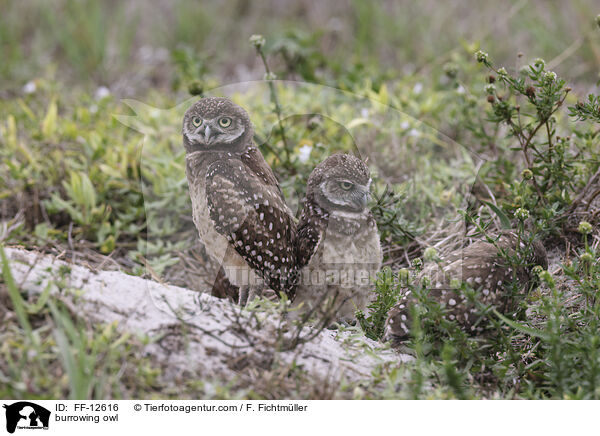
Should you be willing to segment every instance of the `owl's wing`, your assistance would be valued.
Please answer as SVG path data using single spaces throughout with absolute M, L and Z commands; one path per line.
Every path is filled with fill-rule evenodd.
M 242 162 L 255 174 L 263 181 L 265 185 L 271 186 L 276 188 L 289 214 L 293 216 L 293 214 L 285 202 L 284 196 L 278 181 L 271 168 L 266 162 L 262 154 L 256 146 L 249 146 L 241 156 Z
M 301 215 L 298 227 L 296 247 L 296 257 L 298 269 L 308 264 L 318 247 L 326 230 L 328 222 L 328 216 L 324 211 L 314 204 L 311 199 L 307 199 Z
M 278 291 L 288 292 L 287 281 L 295 265 L 295 256 L 293 245 L 296 227 L 292 217 L 276 186 L 266 183 L 263 176 L 251 171 L 241 160 L 232 160 L 214 162 L 207 168 L 206 183 L 206 196 L 210 216 L 216 230 L 227 238 L 232 247 L 237 251 L 248 264 L 262 276 L 270 287 Z

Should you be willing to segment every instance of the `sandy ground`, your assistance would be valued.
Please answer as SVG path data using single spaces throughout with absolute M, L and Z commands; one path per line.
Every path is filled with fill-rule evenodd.
M 410 356 L 398 353 L 353 331 L 324 330 L 316 331 L 309 327 L 299 328 L 290 325 L 275 307 L 244 309 L 222 300 L 180 287 L 163 285 L 156 282 L 114 271 L 95 271 L 58 260 L 52 256 L 16 248 L 6 248 L 14 279 L 21 289 L 31 294 L 38 294 L 50 283 L 53 295 L 58 295 L 83 317 L 97 323 L 118 322 L 119 329 L 161 340 L 151 341 L 146 350 L 165 368 L 164 377 L 174 380 L 187 373 L 204 375 L 208 378 L 231 379 L 249 366 L 268 371 L 273 365 L 300 365 L 311 378 L 332 382 L 366 380 L 377 366 L 382 363 L 395 364 L 410 360 Z

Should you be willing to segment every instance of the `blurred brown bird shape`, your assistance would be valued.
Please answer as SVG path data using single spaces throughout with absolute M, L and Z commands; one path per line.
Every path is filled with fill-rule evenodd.
M 486 329 L 486 323 L 479 320 L 480 314 L 474 302 L 469 300 L 455 285 L 459 282 L 464 282 L 476 291 L 480 302 L 487 305 L 493 305 L 500 313 L 509 314 L 517 308 L 519 298 L 508 289 L 514 280 L 523 295 L 530 290 L 534 278 L 531 270 L 537 265 L 545 269 L 549 266 L 546 251 L 541 242 L 533 241 L 529 246 L 513 232 L 502 232 L 494 242 L 480 240 L 473 243 L 439 264 L 435 262 L 428 264 L 418 276 L 418 281 L 427 288 L 429 298 L 440 304 L 445 308 L 448 319 L 456 321 L 463 329 L 472 334 L 480 334 Z M 413 292 L 407 290 L 400 300 L 389 312 L 385 327 L 384 340 L 390 340 L 395 345 L 400 345 L 410 337 L 411 317 L 411 307 L 415 304 L 417 299 Z M 514 258 L 519 262 L 511 262 Z

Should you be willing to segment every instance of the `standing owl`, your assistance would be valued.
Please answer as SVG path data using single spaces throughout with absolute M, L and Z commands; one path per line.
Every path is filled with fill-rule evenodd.
M 372 280 L 382 263 L 382 253 L 376 221 L 367 206 L 371 181 L 368 167 L 359 158 L 346 154 L 335 154 L 326 159 L 315 168 L 309 177 L 304 205 L 298 225 L 296 252 L 299 280 L 294 303 L 297 307 L 301 302 L 304 308 L 341 321 L 350 322 L 354 320 L 356 310 L 366 308 L 373 286 Z
M 287 284 L 295 265 L 294 243 L 296 228 L 292 214 L 285 202 L 277 180 L 258 149 L 252 143 L 253 127 L 246 111 L 226 98 L 210 98 L 201 99 L 189 108 L 183 119 L 183 141 L 186 152 L 186 170 L 192 207 L 193 219 L 199 235 L 209 254 L 221 264 L 226 277 L 231 284 L 240 288 L 239 301 L 244 305 L 250 295 L 260 295 L 265 288 L 286 292 L 290 289 Z
M 454 320 L 468 332 L 474 334 L 482 333 L 486 326 L 480 320 L 480 316 L 474 302 L 469 300 L 458 288 L 461 281 L 466 283 L 477 292 L 477 297 L 482 304 L 494 306 L 500 313 L 509 314 L 517 308 L 518 300 L 510 290 L 510 284 L 516 280 L 519 289 L 524 293 L 528 291 L 534 278 L 531 272 L 534 266 L 538 265 L 545 269 L 549 266 L 546 251 L 541 242 L 533 241 L 528 251 L 524 242 L 513 232 L 502 232 L 494 243 L 480 240 L 463 249 L 459 255 L 450 256 L 445 263 L 430 263 L 420 273 L 418 279 L 424 287 L 428 288 L 428 297 L 445 308 L 449 319 Z M 411 325 L 411 306 L 416 303 L 416 298 L 409 289 L 389 312 L 385 330 L 385 339 L 393 341 L 397 345 L 408 339 Z M 508 260 L 526 251 L 528 257 L 522 260 L 513 268 Z

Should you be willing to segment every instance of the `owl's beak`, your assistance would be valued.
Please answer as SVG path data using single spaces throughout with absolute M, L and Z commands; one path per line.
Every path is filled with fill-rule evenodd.
M 364 209 L 367 205 L 368 199 L 370 195 L 369 191 L 368 190 L 362 194 L 360 197 L 356 198 L 353 203 L 354 203 L 356 207 L 360 210 Z
M 211 131 L 210 126 L 207 125 L 204 132 L 205 142 L 208 143 L 210 142 L 211 135 Z

